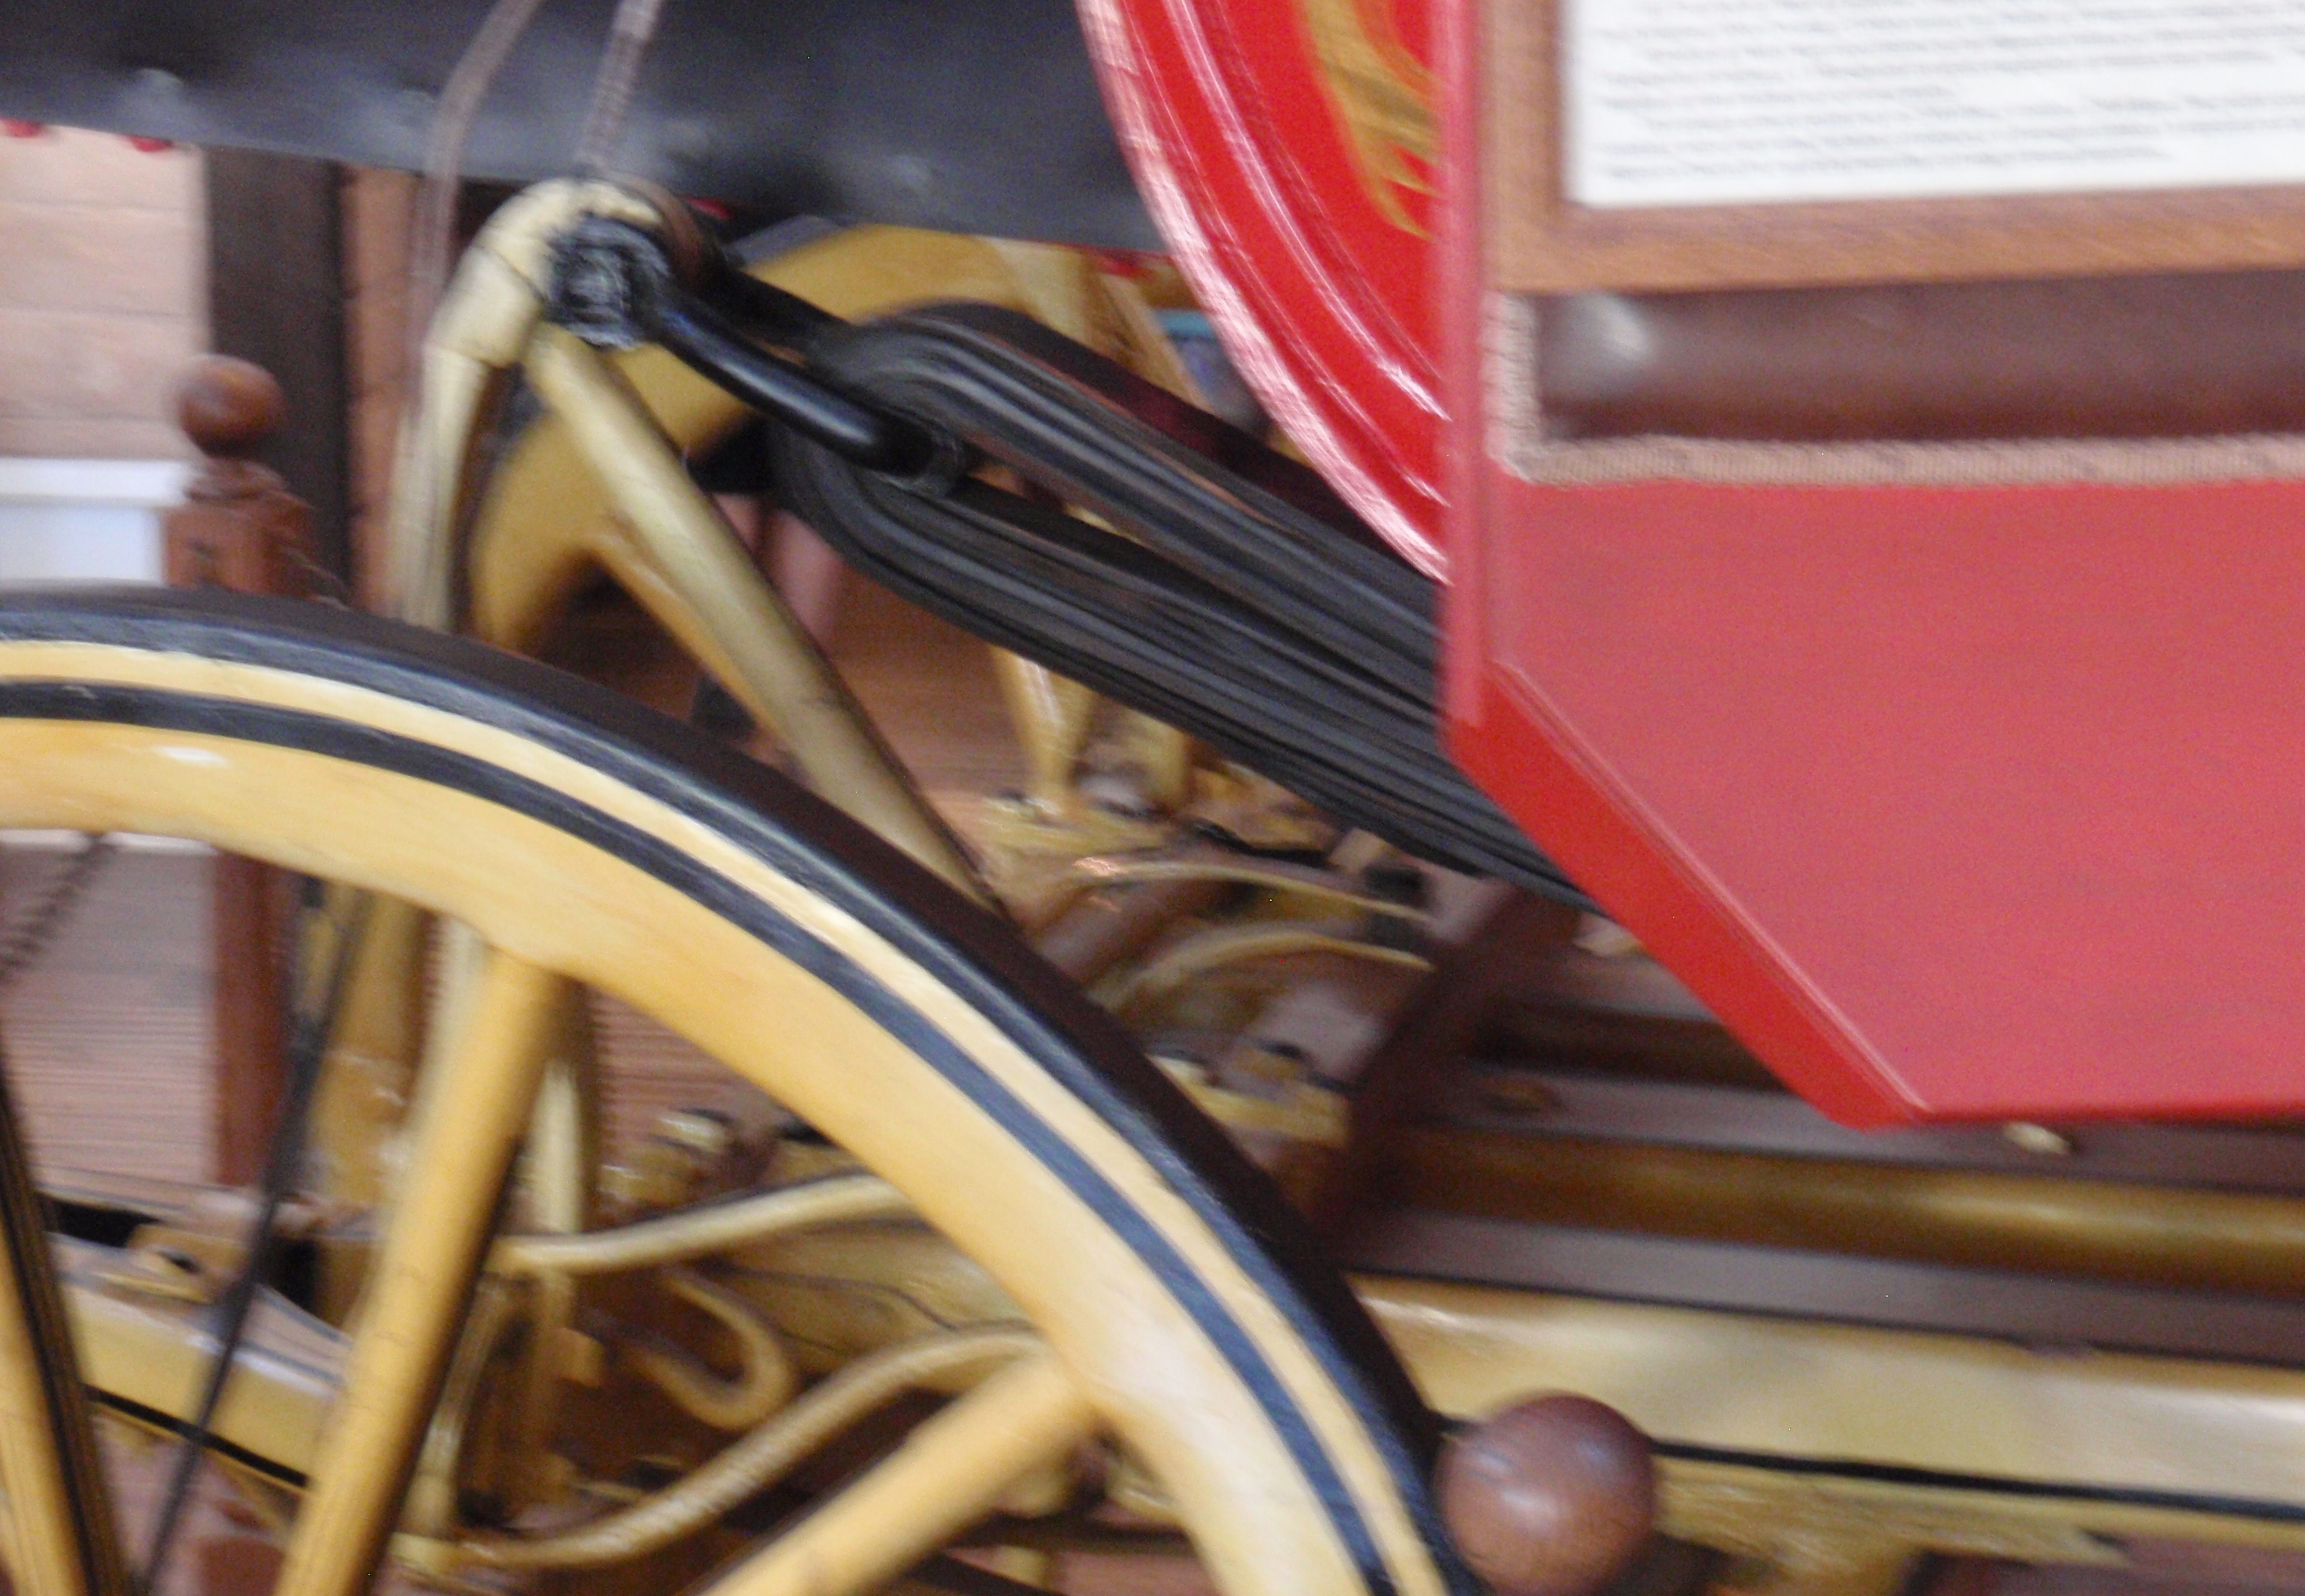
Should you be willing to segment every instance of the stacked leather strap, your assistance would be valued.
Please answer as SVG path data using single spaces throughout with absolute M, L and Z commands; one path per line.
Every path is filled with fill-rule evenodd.
M 860 326 L 829 326 L 809 335 L 801 352 L 812 375 L 872 406 L 926 421 L 1042 490 L 1033 498 L 952 471 L 909 480 L 864 468 L 788 428 L 776 428 L 776 475 L 783 499 L 860 570 L 954 624 L 1183 729 L 1334 814 L 1425 859 L 1582 904 L 1586 897 L 1444 755 L 1436 724 L 1434 585 L 1385 548 L 1309 470 L 1022 316 L 974 304 L 934 307 Z M 1118 532 L 1053 505 L 1086 510 Z

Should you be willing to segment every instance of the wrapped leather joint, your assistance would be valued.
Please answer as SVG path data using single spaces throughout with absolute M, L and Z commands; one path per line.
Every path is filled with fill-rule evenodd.
M 710 255 L 685 283 L 661 242 L 646 231 L 624 221 L 591 216 L 556 241 L 548 318 L 599 348 L 628 349 L 653 342 L 749 405 L 863 468 L 892 475 L 930 491 L 948 488 L 965 472 L 968 456 L 957 441 L 909 418 L 872 408 L 822 383 L 753 340 L 761 335 L 791 349 L 838 320 L 789 294 L 744 278 L 724 260 Z M 700 287 L 742 307 L 743 323 L 717 307 Z

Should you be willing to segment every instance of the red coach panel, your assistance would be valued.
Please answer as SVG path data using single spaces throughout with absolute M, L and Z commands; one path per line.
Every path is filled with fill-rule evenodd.
M 2305 1108 L 2305 450 L 2282 440 L 1665 452 L 1555 446 L 1535 419 L 1535 301 L 1491 293 L 1483 269 L 1478 92 L 1488 61 L 1472 9 L 1280 0 L 1089 0 L 1091 38 L 1142 184 L 1253 384 L 1340 488 L 1414 559 L 1448 573 L 1451 710 L 1459 757 L 1525 826 L 1799 1089 L 1841 1118 L 2264 1113 Z M 1439 141 L 1416 129 L 1427 60 L 1438 64 Z

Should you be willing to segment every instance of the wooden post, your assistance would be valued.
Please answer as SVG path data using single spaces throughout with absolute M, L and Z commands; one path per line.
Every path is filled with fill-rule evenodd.
M 272 470 L 250 458 L 278 428 L 285 409 L 280 386 L 263 369 L 243 361 L 212 355 L 195 362 L 181 391 L 178 422 L 205 459 L 182 505 L 165 520 L 166 573 L 172 585 L 217 587 L 245 593 L 309 597 L 316 565 L 310 512 Z M 227 1184 L 254 1184 L 259 1175 L 285 1081 L 287 952 L 290 921 L 289 883 L 282 872 L 245 858 L 219 854 L 214 862 L 212 917 L 215 1078 L 214 1161 L 217 1179 Z

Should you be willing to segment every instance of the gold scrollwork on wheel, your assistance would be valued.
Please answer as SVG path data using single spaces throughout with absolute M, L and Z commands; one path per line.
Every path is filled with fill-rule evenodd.
M 1429 191 L 1422 169 L 1439 158 L 1431 73 L 1401 40 L 1391 0 L 1302 0 L 1302 9 L 1327 93 L 1351 149 L 1366 193 L 1389 222 L 1422 234 L 1395 191 Z

